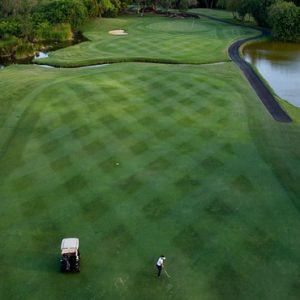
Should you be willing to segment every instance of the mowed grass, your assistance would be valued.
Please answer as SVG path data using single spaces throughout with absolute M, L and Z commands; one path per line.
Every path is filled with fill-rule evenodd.
M 143 17 L 129 16 L 125 16 L 113 19 L 99 19 L 89 23 L 81 29 L 89 41 L 51 53 L 49 57 L 35 61 L 40 64 L 49 64 L 59 66 L 78 66 L 111 62 L 138 61 L 174 63 L 188 63 L 192 64 L 228 61 L 227 48 L 232 42 L 240 38 L 254 35 L 258 32 L 252 29 L 219 23 L 203 18 L 199 19 L 191 18 L 180 19 L 147 15 Z M 129 34 L 125 36 L 112 36 L 108 32 L 115 29 L 123 29 Z
M 243 24 L 242 20 L 238 19 L 233 15 L 232 11 L 217 9 L 197 8 L 192 8 L 194 9 L 189 9 L 188 12 L 190 12 L 198 14 L 203 14 L 208 16 L 217 18 L 224 21 L 227 21 L 238 24 Z M 257 25 L 253 17 L 247 14 L 244 19 L 244 24 L 256 26 L 254 25 Z
M 1 171 L 0 204 L 1 271 L 0 292 L 1 299 L 260 299 L 298 299 L 300 294 L 299 249 L 300 245 L 299 194 L 299 126 L 295 124 L 282 124 L 274 122 L 238 70 L 232 63 L 214 65 L 192 66 L 124 63 L 89 69 L 44 69 L 37 66 L 12 66 L 0 71 L 1 135 L 0 167 Z M 60 239 L 73 236 L 80 238 L 82 258 L 81 274 L 66 274 L 59 273 Z M 156 278 L 155 261 L 160 254 L 167 255 L 166 268 L 171 277 Z
M 215 9 L 199 8 L 192 8 L 194 9 L 189 9 L 188 12 L 190 12 L 204 14 L 208 16 L 215 17 L 223 20 L 232 21 L 234 16 L 232 12 L 228 10 Z

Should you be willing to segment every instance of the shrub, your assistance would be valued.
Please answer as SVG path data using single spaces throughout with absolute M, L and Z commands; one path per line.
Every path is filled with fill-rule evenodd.
M 268 16 L 268 12 L 271 5 L 272 5 L 277 1 L 275 0 L 253 0 L 249 1 L 249 11 L 255 20 L 257 21 L 258 25 L 262 26 L 266 26 L 268 25 L 267 20 Z
M 292 42 L 300 41 L 300 8 L 295 5 L 295 4 L 291 2 L 280 1 L 272 5 L 269 12 L 269 17 L 268 19 L 272 29 L 272 34 L 275 39 L 283 41 Z
M 12 36 L 5 35 L 1 41 L 0 42 L 0 56 L 10 56 L 15 50 L 18 43 L 18 39 L 16 37 Z
M 16 53 L 16 57 L 17 59 L 21 59 L 29 56 L 33 56 L 35 51 L 34 52 L 34 47 L 32 43 L 26 42 L 20 42 L 17 47 Z
M 22 33 L 21 27 L 21 23 L 18 20 L 14 19 L 5 19 L 7 20 L 0 21 L 0 35 L 1 39 L 4 35 L 11 35 L 15 36 L 20 37 Z
M 98 0 L 83 0 L 83 4 L 84 4 L 87 10 L 88 16 L 91 17 L 98 17 L 100 13 L 99 5 L 97 1 Z
M 42 41 L 64 41 L 71 40 L 73 36 L 72 30 L 70 24 L 62 24 L 52 25 L 47 22 L 42 22 L 44 23 L 39 24 L 35 32 L 35 36 L 37 40 Z
M 219 9 L 225 9 L 226 7 L 226 0 L 218 0 L 216 4 L 216 7 Z
M 60 41 L 65 41 L 72 40 L 73 36 L 72 30 L 70 24 L 59 24 L 55 26 L 52 29 L 50 36 L 51 40 Z
M 46 21 L 44 21 L 36 26 L 35 33 L 35 38 L 40 41 L 45 40 L 50 40 L 50 35 L 52 28 L 52 26 Z
M 108 16 L 109 13 L 107 12 L 112 11 L 115 9 L 115 8 L 111 1 L 109 0 L 101 0 L 99 5 L 100 13 L 100 14 L 104 16 Z
M 88 12 L 86 7 L 81 0 L 55 0 L 50 2 L 47 2 L 41 6 L 38 12 L 39 15 L 43 14 L 43 19 L 47 21 L 52 24 L 67 23 L 71 24 L 72 28 L 76 28 L 85 22 L 88 16 Z

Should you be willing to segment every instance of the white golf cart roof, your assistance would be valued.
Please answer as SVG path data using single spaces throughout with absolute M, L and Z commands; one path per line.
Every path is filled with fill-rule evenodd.
M 62 240 L 61 246 L 62 254 L 73 253 L 74 253 L 78 250 L 79 246 L 79 239 L 77 238 L 66 238 Z

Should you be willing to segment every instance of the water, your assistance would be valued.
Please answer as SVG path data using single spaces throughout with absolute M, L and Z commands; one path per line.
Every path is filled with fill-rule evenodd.
M 259 42 L 251 44 L 245 47 L 243 52 L 245 60 L 254 65 L 270 85 L 278 96 L 286 100 L 295 106 L 300 108 L 300 44 L 295 44 L 265 41 L 266 42 Z
M 20 59 L 16 59 L 12 54 L 12 56 L 0 57 L 0 69 L 1 69 L 5 66 L 18 63 L 21 64 L 31 64 L 33 59 L 37 58 L 38 59 L 46 57 L 48 57 L 49 53 L 49 51 L 53 51 L 73 45 L 78 44 L 87 40 L 81 33 L 77 32 L 74 36 L 73 40 L 71 41 L 57 42 L 48 42 L 50 43 L 36 45 L 36 49 L 42 49 L 44 50 L 36 50 L 35 55 Z
M 37 51 L 34 57 L 34 59 L 38 59 L 45 58 L 49 56 L 48 52 Z

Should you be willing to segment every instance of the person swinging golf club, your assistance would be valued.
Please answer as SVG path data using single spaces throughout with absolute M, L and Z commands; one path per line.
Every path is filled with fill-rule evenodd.
M 167 258 L 163 255 L 161 255 L 158 260 L 156 264 L 156 266 L 158 270 L 157 277 L 160 277 L 162 269 L 164 268 L 164 260 Z

